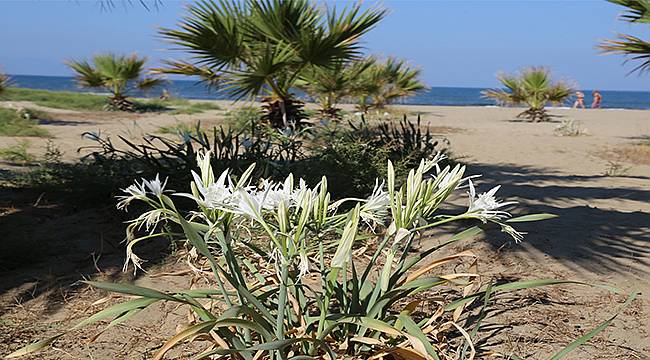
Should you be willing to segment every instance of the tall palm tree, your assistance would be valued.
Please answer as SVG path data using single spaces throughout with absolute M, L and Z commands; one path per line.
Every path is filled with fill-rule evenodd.
M 197 75 L 229 92 L 238 99 L 262 96 L 266 105 L 266 119 L 275 127 L 285 127 L 293 123 L 299 123 L 302 117 L 301 106 L 292 92 L 301 78 L 316 68 L 330 68 L 339 63 L 359 58 L 361 54 L 360 38 L 377 24 L 385 15 L 385 11 L 377 8 L 362 11 L 360 3 L 339 12 L 335 9 L 325 9 L 308 0 L 204 0 L 188 6 L 188 15 L 180 22 L 180 30 L 161 29 L 162 36 L 192 55 L 190 61 L 170 61 L 160 72 L 190 75 Z
M 630 35 L 620 34 L 617 40 L 606 40 L 598 46 L 606 53 L 614 53 L 623 54 L 629 56 L 629 60 L 640 61 L 640 64 L 635 67 L 632 72 L 637 71 L 641 72 L 650 71 L 650 42 L 645 41 L 637 37 Z M 641 23 L 650 24 L 650 0 L 607 0 L 611 2 L 628 8 L 628 12 L 621 16 L 622 19 L 631 23 Z
M 108 108 L 125 111 L 135 111 L 133 103 L 128 98 L 128 92 L 134 89 L 137 89 L 145 91 L 161 84 L 163 80 L 159 78 L 144 76 L 146 58 L 140 58 L 135 54 L 128 56 L 109 53 L 94 56 L 92 60 L 92 64 L 85 60 L 77 61 L 68 61 L 67 65 L 71 67 L 76 73 L 76 79 L 79 85 L 86 88 L 97 88 L 109 91 L 111 95 L 109 98 Z
M 374 64 L 376 60 L 371 57 L 349 62 L 340 62 L 331 67 L 318 67 L 307 73 L 305 77 L 298 87 L 307 93 L 319 103 L 321 116 L 336 120 L 341 119 L 340 110 L 337 105 L 342 99 L 353 96 L 359 92 L 358 85 L 358 78 Z
M 389 58 L 385 61 L 375 63 L 371 66 L 358 77 L 357 85 L 355 86 L 358 100 L 358 108 L 363 111 L 367 111 L 371 107 L 381 109 L 397 100 L 397 99 L 412 95 L 417 92 L 426 88 L 419 78 L 421 72 L 419 69 L 410 67 L 406 61 L 394 58 Z
M 526 104 L 529 108 L 516 117 L 528 119 L 535 122 L 540 121 L 548 121 L 550 118 L 545 108 L 546 104 L 561 104 L 569 98 L 574 91 L 573 87 L 562 81 L 552 82 L 549 69 L 538 67 L 525 68 L 519 75 L 502 74 L 497 77 L 506 89 L 490 89 L 482 92 L 484 97 L 496 100 L 499 104 L 514 105 Z

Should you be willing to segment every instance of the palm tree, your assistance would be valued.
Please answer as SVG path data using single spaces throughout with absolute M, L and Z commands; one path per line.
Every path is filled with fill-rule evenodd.
M 11 84 L 11 81 L 9 77 L 5 74 L 0 73 L 0 94 L 2 94 L 7 87 Z
M 76 80 L 81 87 L 90 88 L 97 88 L 109 91 L 111 95 L 109 98 L 108 108 L 125 111 L 135 111 L 134 104 L 128 100 L 127 95 L 130 90 L 137 89 L 145 91 L 161 84 L 163 80 L 159 78 L 149 77 L 143 75 L 146 58 L 140 58 L 134 54 L 129 56 L 119 55 L 110 53 L 93 56 L 92 64 L 87 61 L 68 61 L 67 65 L 71 67 L 76 73 Z
M 297 86 L 307 93 L 319 103 L 321 116 L 335 120 L 341 119 L 340 110 L 337 105 L 342 99 L 353 96 L 359 92 L 358 86 L 358 78 L 375 63 L 375 59 L 370 57 L 345 63 L 339 62 L 335 66 L 324 68 L 318 67 L 307 73 L 303 81 Z
M 397 100 L 397 99 L 412 95 L 418 91 L 425 89 L 426 87 L 419 79 L 421 73 L 419 69 L 410 67 L 406 61 L 393 58 L 389 58 L 385 61 L 376 63 L 371 66 L 358 77 L 358 81 L 355 87 L 358 100 L 358 108 L 365 112 L 371 107 L 381 109 Z
M 502 74 L 497 77 L 506 89 L 490 89 L 482 92 L 484 97 L 496 100 L 499 104 L 514 105 L 526 104 L 529 108 L 525 111 L 516 116 L 520 118 L 525 118 L 535 122 L 542 121 L 548 121 L 550 118 L 545 108 L 546 104 L 560 104 L 569 98 L 574 91 L 573 87 L 561 81 L 552 82 L 549 69 L 540 67 L 533 67 L 522 70 L 519 75 L 514 75 Z
M 617 40 L 606 40 L 598 46 L 606 53 L 614 53 L 623 54 L 629 56 L 629 60 L 640 61 L 642 62 L 631 71 L 633 72 L 637 71 L 641 72 L 650 71 L 650 42 L 647 42 L 637 37 L 630 35 L 620 34 Z M 643 23 L 650 24 L 650 0 L 607 0 L 611 2 L 628 8 L 628 12 L 620 18 L 631 23 Z
M 299 123 L 303 117 L 301 110 L 303 104 L 296 100 L 292 91 L 304 76 L 315 69 L 331 68 L 342 62 L 352 61 L 361 55 L 360 38 L 377 24 L 385 15 L 385 11 L 379 9 L 361 10 L 361 5 L 357 4 L 340 12 L 335 9 L 326 10 L 307 0 L 205 0 L 188 6 L 188 14 L 181 22 L 179 30 L 161 29 L 162 36 L 192 55 L 191 61 L 170 61 L 160 72 L 200 76 L 205 80 L 222 88 L 238 99 L 262 96 L 265 103 L 265 117 L 274 127 L 283 127 Z

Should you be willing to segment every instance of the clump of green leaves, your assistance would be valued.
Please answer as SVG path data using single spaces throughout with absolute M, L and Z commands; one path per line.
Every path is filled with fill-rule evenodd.
M 2 148 L 0 148 L 0 159 L 6 160 L 11 162 L 20 163 L 24 163 L 31 162 L 35 160 L 35 156 L 29 153 L 28 150 L 30 143 L 27 139 L 14 145 Z
M 520 73 L 515 75 L 503 74 L 498 75 L 498 79 L 504 87 L 504 89 L 491 89 L 483 91 L 483 96 L 487 98 L 494 99 L 498 104 L 513 105 L 525 105 L 529 108 L 516 117 L 527 119 L 534 122 L 550 120 L 550 116 L 545 108 L 548 104 L 561 104 L 569 98 L 574 91 L 573 87 L 567 83 L 562 81 L 552 81 L 550 71 L 546 68 L 538 67 L 524 68 Z
M 37 116 L 44 116 L 44 114 L 28 109 L 24 109 L 19 111 L 12 109 L 4 108 L 0 108 L 0 135 L 5 136 L 28 137 L 46 137 L 50 135 L 47 130 L 38 127 Z
M 462 353 L 464 358 L 473 359 L 478 352 L 476 340 L 489 305 L 515 290 L 558 284 L 584 284 L 579 282 L 548 279 L 529 280 L 482 286 L 472 263 L 477 256 L 469 250 L 436 258 L 437 251 L 481 232 L 480 224 L 492 224 L 519 242 L 523 235 L 512 227 L 518 223 L 552 218 L 549 214 L 526 215 L 513 218 L 503 209 L 512 203 L 500 201 L 495 197 L 498 187 L 479 195 L 462 165 L 439 167 L 440 155 L 432 160 L 423 160 L 417 168 L 411 169 L 403 185 L 397 185 L 393 165 L 388 163 L 385 181 L 377 181 L 370 197 L 334 200 L 329 192 L 327 177 L 312 187 L 290 175 L 281 182 L 253 179 L 254 166 L 250 166 L 239 178 L 232 178 L 227 170 L 217 176 L 211 166 L 210 151 L 197 154 L 198 172 L 193 172 L 189 193 L 172 195 L 160 178 L 138 182 L 125 189 L 117 207 L 125 209 L 135 202 L 143 203 L 148 210 L 129 223 L 126 270 L 131 262 L 138 269 L 143 265 L 136 248 L 145 241 L 178 237 L 209 266 L 212 280 L 210 288 L 197 288 L 168 292 L 126 284 L 88 282 L 92 287 L 132 296 L 130 300 L 107 308 L 72 327 L 74 331 L 104 319 L 112 319 L 103 332 L 159 302 L 172 302 L 191 310 L 196 320 L 157 349 L 152 359 L 160 360 L 173 348 L 202 335 L 204 349 L 194 359 L 206 359 L 216 356 L 236 356 L 243 359 L 336 358 L 361 359 L 379 355 L 417 359 L 442 359 Z M 463 230 L 422 253 L 411 251 L 422 231 L 451 223 L 467 226 Z M 448 198 L 466 184 L 469 188 L 469 200 L 466 209 L 451 211 L 443 207 Z M 553 356 L 559 359 L 594 336 L 614 320 L 615 315 Z M 63 332 L 18 350 L 7 356 L 13 358 L 43 349 L 67 333 Z M 178 210 L 176 203 L 181 197 L 194 202 L 194 210 L 187 214 Z M 459 262 L 469 258 L 469 265 L 446 270 L 440 265 Z M 357 247 L 364 236 L 375 240 L 363 247 Z M 421 304 L 437 309 L 431 313 L 419 311 Z

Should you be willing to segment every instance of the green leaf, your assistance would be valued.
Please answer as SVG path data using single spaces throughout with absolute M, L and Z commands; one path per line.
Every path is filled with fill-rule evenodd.
M 360 206 L 358 203 L 354 210 L 350 213 L 340 241 L 336 251 L 332 259 L 331 264 L 331 268 L 344 268 L 350 253 L 356 236 L 360 212 Z
M 579 281 L 567 280 L 545 279 L 535 279 L 533 280 L 526 280 L 508 283 L 495 286 L 492 287 L 492 292 L 494 293 L 498 291 L 512 291 L 533 288 L 543 286 L 566 284 L 572 284 L 583 285 L 601 288 L 614 293 L 619 293 L 621 290 L 606 284 L 592 284 Z M 485 295 L 485 290 L 462 298 L 444 306 L 445 311 L 450 311 Z
M 548 213 L 541 213 L 537 214 L 531 214 L 513 218 L 506 220 L 506 222 L 511 223 L 522 222 L 526 222 L 539 221 L 558 217 L 557 215 Z
M 557 360 L 561 359 L 566 355 L 580 346 L 584 344 L 608 327 L 621 312 L 630 305 L 632 301 L 636 298 L 639 293 L 636 291 L 629 295 L 627 299 L 620 309 L 615 314 L 605 321 L 600 324 L 595 328 L 579 338 L 575 340 L 563 349 L 554 355 L 550 360 Z
M 6 356 L 5 359 L 8 359 L 20 357 L 40 350 L 48 346 L 60 337 L 64 335 L 64 333 L 42 340 L 36 342 L 13 352 Z
M 101 282 L 87 281 L 82 281 L 85 283 L 93 287 L 112 292 L 140 296 L 145 298 L 154 299 L 173 301 L 182 301 L 168 294 L 163 293 L 157 290 L 148 288 L 141 287 L 129 284 Z

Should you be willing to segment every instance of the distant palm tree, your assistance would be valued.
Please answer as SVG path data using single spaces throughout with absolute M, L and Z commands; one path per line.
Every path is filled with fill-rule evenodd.
M 339 12 L 334 9 L 327 10 L 314 2 L 307 0 L 205 0 L 188 6 L 188 15 L 181 21 L 179 30 L 163 29 L 161 34 L 182 50 L 193 55 L 190 61 L 170 61 L 160 72 L 200 76 L 205 80 L 222 88 L 238 98 L 263 96 L 265 114 L 264 118 L 275 127 L 283 127 L 299 123 L 303 117 L 302 103 L 296 100 L 292 91 L 307 74 L 361 57 L 360 38 L 377 24 L 385 15 L 385 11 L 378 9 L 361 10 L 361 4 L 356 4 Z
M 354 96 L 360 91 L 357 86 L 359 77 L 375 63 L 375 58 L 366 58 L 346 63 L 340 62 L 334 66 L 325 68 L 315 68 L 306 74 L 303 80 L 298 86 L 312 97 L 321 106 L 319 111 L 322 117 L 337 120 L 341 118 L 340 109 L 336 106 L 342 99 Z
M 0 73 L 0 93 L 1 95 L 8 86 L 9 88 L 9 86 L 11 82 L 10 77 L 5 74 Z
M 548 121 L 550 118 L 545 108 L 546 104 L 561 104 L 569 98 L 574 91 L 573 87 L 561 81 L 552 82 L 549 69 L 538 67 L 533 67 L 522 70 L 519 75 L 512 75 L 502 74 L 497 77 L 506 89 L 490 89 L 482 92 L 484 97 L 496 100 L 499 104 L 514 105 L 526 104 L 529 108 L 525 111 L 516 116 L 520 118 L 525 118 L 535 122 L 540 121 Z
M 634 68 L 632 72 L 637 71 L 641 72 L 650 71 L 650 42 L 647 42 L 637 37 L 630 35 L 620 34 L 617 40 L 606 40 L 598 46 L 607 53 L 615 53 L 627 55 L 630 60 L 641 61 L 639 65 Z M 626 7 L 630 10 L 621 18 L 631 23 L 641 23 L 650 24 L 650 0 L 607 0 L 610 2 Z
M 393 58 L 390 58 L 383 62 L 376 62 L 359 76 L 355 88 L 358 101 L 357 105 L 360 110 L 365 111 L 372 107 L 380 109 L 388 105 L 400 98 L 412 95 L 417 92 L 426 88 L 419 78 L 421 73 L 419 69 L 410 67 L 406 61 Z
M 133 103 L 127 99 L 129 90 L 137 89 L 145 91 L 161 84 L 163 80 L 159 78 L 144 76 L 146 58 L 140 58 L 135 54 L 130 56 L 118 55 L 109 53 L 94 56 L 91 64 L 85 60 L 81 61 L 68 61 L 67 65 L 71 67 L 76 73 L 76 79 L 79 85 L 86 88 L 95 88 L 107 90 L 111 93 L 109 100 L 109 108 L 117 110 L 128 111 L 135 111 Z

